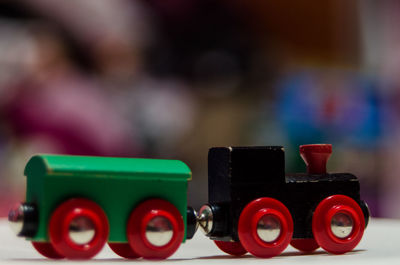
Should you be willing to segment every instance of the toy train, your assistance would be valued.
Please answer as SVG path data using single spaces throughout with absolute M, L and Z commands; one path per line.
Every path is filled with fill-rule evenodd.
M 331 253 L 339 254 L 350 251 L 360 242 L 370 216 L 366 203 L 360 199 L 358 179 L 353 175 L 345 173 L 326 174 L 326 163 L 332 149 L 330 145 L 300 145 L 300 152 L 307 165 L 307 174 L 285 174 L 284 149 L 280 146 L 211 148 L 208 155 L 209 179 L 209 203 L 201 207 L 198 216 L 192 208 L 187 206 L 187 184 L 191 177 L 191 170 L 182 161 L 172 160 L 46 155 L 33 156 L 26 166 L 27 188 L 26 201 L 10 211 L 9 220 L 16 233 L 27 238 L 38 252 L 51 259 L 88 259 L 96 255 L 107 242 L 112 250 L 121 257 L 132 259 L 142 257 L 148 259 L 164 259 L 172 255 L 185 240 L 194 237 L 198 224 L 205 234 L 212 239 L 221 250 L 229 254 L 239 256 L 248 252 L 258 257 L 272 257 L 278 255 L 290 244 L 301 251 L 310 252 L 320 247 Z

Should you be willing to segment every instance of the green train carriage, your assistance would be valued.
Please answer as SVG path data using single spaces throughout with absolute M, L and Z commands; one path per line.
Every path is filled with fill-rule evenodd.
M 26 202 L 15 208 L 11 213 L 14 225 L 20 236 L 25 236 L 42 255 L 51 258 L 62 258 L 81 259 L 90 258 L 97 254 L 107 242 L 118 255 L 127 258 L 165 258 L 173 254 L 182 242 L 194 235 L 194 227 L 186 225 L 188 216 L 193 219 L 195 215 L 194 211 L 187 207 L 187 188 L 191 175 L 190 167 L 178 160 L 96 157 L 49 155 L 38 155 L 31 158 L 25 169 L 27 180 Z

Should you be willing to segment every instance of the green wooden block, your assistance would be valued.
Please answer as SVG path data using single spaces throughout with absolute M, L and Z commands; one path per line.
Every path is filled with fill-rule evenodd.
M 35 241 L 48 241 L 48 223 L 52 213 L 60 204 L 71 198 L 87 198 L 97 203 L 106 213 L 110 227 L 109 242 L 127 242 L 126 231 L 126 226 L 130 213 L 140 202 L 153 198 L 159 198 L 170 202 L 178 209 L 182 216 L 185 226 L 184 242 L 186 237 L 187 184 L 191 177 L 190 168 L 183 162 L 175 160 L 99 157 L 52 155 L 38 155 L 31 158 L 25 169 L 25 175 L 27 179 L 27 185 L 26 202 L 37 204 L 39 212 L 39 226 L 38 231 L 34 237 L 29 239 Z

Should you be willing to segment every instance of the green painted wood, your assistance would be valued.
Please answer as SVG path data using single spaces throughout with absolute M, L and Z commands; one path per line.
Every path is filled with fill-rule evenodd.
M 160 198 L 168 201 L 175 205 L 180 212 L 186 225 L 187 191 L 187 183 L 191 178 L 191 172 L 188 166 L 182 162 L 177 160 L 97 157 L 75 156 L 45 155 L 38 155 L 31 158 L 24 171 L 27 178 L 27 186 L 26 201 L 37 204 L 39 211 L 39 230 L 35 237 L 30 240 L 37 241 L 48 241 L 47 231 L 49 218 L 58 205 L 70 198 L 86 198 L 94 201 L 106 212 L 110 226 L 109 242 L 127 242 L 126 234 L 126 224 L 132 210 L 142 201 L 152 198 Z

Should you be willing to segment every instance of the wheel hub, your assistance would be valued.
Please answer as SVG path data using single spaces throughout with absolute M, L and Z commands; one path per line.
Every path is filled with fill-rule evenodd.
M 147 240 L 153 245 L 159 247 L 167 245 L 171 240 L 173 236 L 173 227 L 171 223 L 166 217 L 160 216 L 156 216 L 149 221 L 146 227 L 146 230 L 145 235 Z
M 79 216 L 75 218 L 74 218 L 70 224 L 69 227 L 69 238 L 75 243 L 79 245 L 87 244 L 88 243 L 94 238 L 95 232 L 95 227 L 92 221 L 88 218 L 84 216 Z
M 263 242 L 271 243 L 277 240 L 281 232 L 281 225 L 279 219 L 272 215 L 269 214 L 262 216 L 259 220 L 257 224 L 257 234 L 261 240 L 265 241 Z
M 331 220 L 331 230 L 333 234 L 337 237 L 342 239 L 348 237 L 351 233 L 353 229 L 353 220 L 350 215 L 340 212 L 334 215 Z

